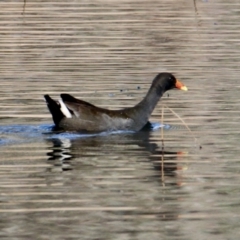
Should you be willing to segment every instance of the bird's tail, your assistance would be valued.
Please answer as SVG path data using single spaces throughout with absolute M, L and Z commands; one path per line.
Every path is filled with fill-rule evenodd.
M 58 127 L 59 122 L 65 117 L 65 116 L 61 110 L 61 105 L 50 97 L 49 95 L 44 95 L 45 101 L 46 99 L 47 105 L 49 110 L 52 115 L 53 120 L 56 126 Z

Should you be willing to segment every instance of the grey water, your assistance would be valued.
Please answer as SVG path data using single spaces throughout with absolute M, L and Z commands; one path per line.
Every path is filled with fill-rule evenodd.
M 239 108 L 240 18 L 239 14 L 240 6 L 237 1 L 196 1 L 196 8 L 193 1 L 136 1 L 132 0 L 116 1 L 99 0 L 90 2 L 74 0 L 53 2 L 43 1 L 26 1 L 25 12 L 21 1 L 1 1 L 0 8 L 0 158 L 0 239 L 188 239 L 238 239 L 240 235 L 240 189 Z M 76 133 L 57 133 L 52 131 L 53 123 L 43 98 L 43 94 L 49 94 L 57 99 L 60 93 L 68 93 L 102 107 L 113 109 L 132 106 L 144 97 L 155 75 L 163 71 L 171 72 L 187 86 L 189 91 L 170 91 L 166 93 L 152 114 L 150 121 L 156 124 L 153 131 L 136 132 L 106 133 L 94 135 L 84 135 Z M 186 129 L 182 119 L 191 130 Z

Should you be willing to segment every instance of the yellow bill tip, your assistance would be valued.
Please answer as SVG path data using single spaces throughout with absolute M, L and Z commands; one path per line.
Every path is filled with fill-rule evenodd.
M 188 88 L 186 86 L 182 86 L 180 89 L 184 91 L 188 91 Z

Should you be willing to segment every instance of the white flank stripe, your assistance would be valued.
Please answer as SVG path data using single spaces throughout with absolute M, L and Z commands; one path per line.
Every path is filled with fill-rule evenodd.
M 61 106 L 61 110 L 64 115 L 66 116 L 64 117 L 71 118 L 72 118 L 72 116 L 70 112 L 62 100 L 61 98 L 59 101 L 59 102 Z

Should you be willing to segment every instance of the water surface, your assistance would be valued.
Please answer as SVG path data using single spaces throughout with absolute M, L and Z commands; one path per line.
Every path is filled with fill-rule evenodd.
M 239 161 L 239 55 L 239 4 L 235 1 L 196 1 L 197 10 L 191 1 L 113 1 L 52 1 L 27 2 L 24 16 L 22 12 L 23 3 L 19 1 L 1 1 L 0 6 L 0 70 L 1 76 L 0 105 L 0 202 L 0 235 L 1 239 L 192 239 L 237 239 L 239 235 L 240 166 Z M 106 134 L 87 136 L 72 133 L 58 134 L 51 132 L 52 120 L 43 99 L 45 93 L 57 98 L 63 91 L 102 107 L 117 109 L 134 105 L 141 100 L 146 93 L 154 76 L 161 71 L 172 72 L 188 86 L 189 92 L 171 91 L 166 93 L 151 117 L 152 122 L 162 122 L 171 127 L 162 130 L 158 128 L 151 132 Z M 177 117 L 166 108 L 162 119 L 163 104 L 170 107 L 188 124 L 197 142 Z

